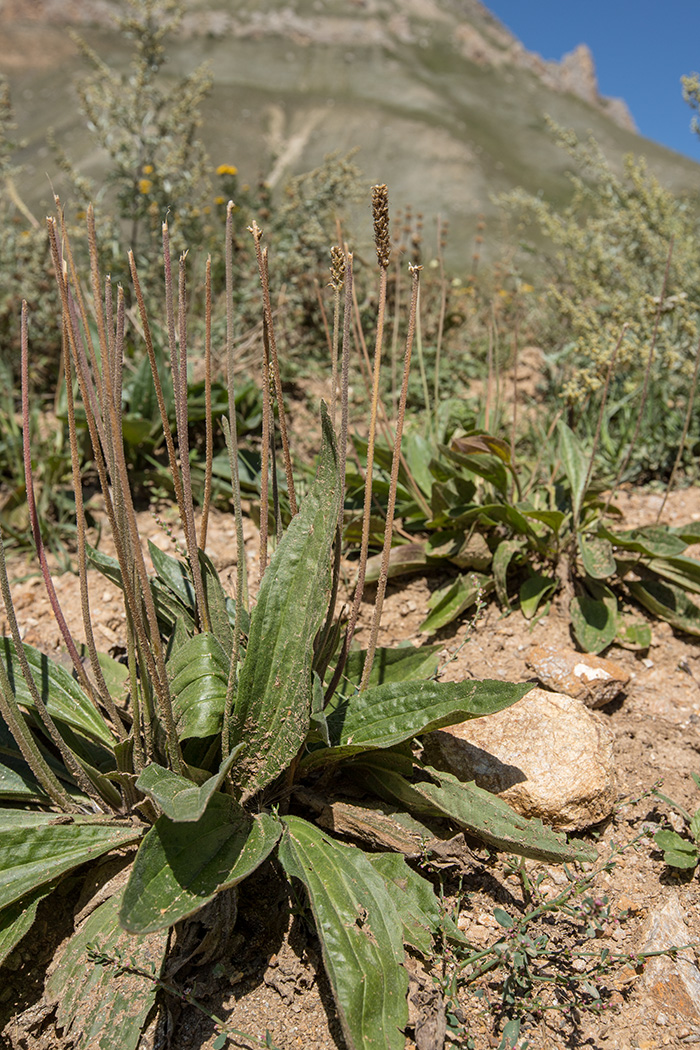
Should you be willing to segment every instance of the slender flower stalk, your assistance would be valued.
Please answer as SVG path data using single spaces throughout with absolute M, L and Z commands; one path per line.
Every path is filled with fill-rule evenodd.
M 54 616 L 71 659 L 77 678 L 94 705 L 97 706 L 95 692 L 86 672 L 61 608 L 50 571 L 43 542 L 34 493 L 33 474 L 31 459 L 29 412 L 28 341 L 28 304 L 23 299 L 21 313 L 21 379 L 23 434 L 23 454 L 25 477 L 25 489 L 27 505 L 34 544 L 45 587 Z
M 333 246 L 331 250 L 331 286 L 334 292 L 334 305 L 333 328 L 331 350 L 331 382 L 332 386 L 331 403 L 331 418 L 334 429 L 336 425 L 336 412 L 338 389 L 338 352 L 341 290 L 343 289 L 346 267 L 346 260 L 344 251 L 338 246 Z
M 199 622 L 203 631 L 210 631 L 209 613 L 203 583 L 194 516 L 194 502 L 192 489 L 189 448 L 187 392 L 187 303 L 186 262 L 187 252 L 180 256 L 178 294 L 180 370 L 180 405 L 176 415 L 184 497 L 185 520 L 184 521 L 189 563 L 193 578 Z
M 55 274 L 61 298 L 72 357 L 75 365 L 100 484 L 121 570 L 124 593 L 137 632 L 140 651 L 143 655 L 154 685 L 168 743 L 168 748 L 175 771 L 183 774 L 185 769 L 173 717 L 172 706 L 163 650 L 159 642 L 158 622 L 140 541 L 129 483 L 122 440 L 110 447 L 109 456 L 115 464 L 114 486 L 121 489 L 126 527 L 120 529 L 112 496 L 112 485 L 108 476 L 104 450 L 105 430 L 92 409 L 98 410 L 86 355 L 81 352 L 81 338 L 73 311 L 66 275 L 61 259 L 55 218 L 47 221 Z M 70 251 L 70 242 L 64 226 L 62 230 L 65 251 L 76 286 L 77 281 Z M 107 407 L 112 418 L 111 434 L 116 431 L 115 407 L 110 396 Z M 133 569 L 137 573 L 138 587 L 134 586 Z
M 388 577 L 388 573 L 400 460 L 400 451 L 405 415 L 413 340 L 416 329 L 416 319 L 419 297 L 419 278 L 421 267 L 409 265 L 412 281 L 409 319 L 404 354 L 404 364 L 402 385 L 400 395 L 390 481 L 383 550 L 369 642 L 360 685 L 360 692 L 367 688 L 375 653 Z
M 170 470 L 180 517 L 184 519 L 184 494 L 181 475 L 177 460 L 177 455 L 170 427 L 167 409 L 152 337 L 151 330 L 134 254 L 130 251 L 128 255 L 131 276 L 139 312 L 145 343 L 150 365 L 167 453 Z
M 254 220 L 250 229 L 253 237 L 261 284 L 264 314 L 266 318 L 271 360 L 274 376 L 280 431 L 291 516 L 295 516 L 297 512 L 297 505 L 288 436 L 285 410 L 274 328 L 268 276 L 267 253 L 261 246 L 262 232 Z
M 212 408 L 211 334 L 212 297 L 211 254 L 207 258 L 205 276 L 205 479 L 201 523 L 201 550 L 206 550 L 208 527 L 212 489 L 213 437 Z
M 72 370 L 68 342 L 68 335 L 64 322 L 63 345 L 63 361 L 65 381 L 67 415 L 73 487 L 76 506 L 76 523 L 78 567 L 83 625 L 92 673 L 97 684 L 99 699 L 109 713 L 116 732 L 122 741 L 127 737 L 120 713 L 115 705 L 107 686 L 99 660 L 92 625 L 89 591 L 87 579 L 87 525 L 85 515 L 73 392 Z M 123 325 L 123 291 L 120 286 L 121 319 Z M 120 355 L 122 345 L 117 338 Z
M 355 591 L 342 649 L 330 684 L 325 695 L 327 702 L 333 695 L 347 658 L 359 615 L 364 589 L 369 542 L 373 476 L 373 466 L 379 398 L 381 360 L 384 326 L 387 280 L 387 273 L 390 257 L 388 192 L 386 185 L 373 186 L 372 197 L 376 254 L 380 269 L 380 277 L 372 391 L 367 452 L 361 547 Z
M 233 645 L 222 726 L 221 740 L 222 758 L 227 758 L 230 752 L 229 729 L 237 685 L 237 677 L 241 636 L 241 610 L 248 611 L 248 591 L 246 553 L 244 542 L 240 482 L 238 467 L 238 451 L 236 421 L 234 371 L 235 366 L 234 347 L 233 282 L 233 202 L 229 200 L 227 210 L 225 245 L 226 298 L 226 314 L 227 318 L 226 339 L 227 380 L 229 409 L 229 418 L 223 417 L 222 421 L 229 459 L 235 518 L 237 557 L 236 620 L 233 635 Z

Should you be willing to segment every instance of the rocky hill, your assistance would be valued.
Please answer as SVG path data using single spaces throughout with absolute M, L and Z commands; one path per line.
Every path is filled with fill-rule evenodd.
M 288 173 L 310 168 L 331 151 L 359 148 L 357 160 L 370 182 L 387 181 L 395 205 L 409 203 L 429 217 L 439 213 L 451 222 L 451 256 L 462 259 L 471 248 L 477 213 L 495 216 L 492 195 L 519 185 L 557 200 L 566 196 L 566 158 L 553 145 L 545 126 L 545 114 L 584 135 L 590 130 L 616 164 L 626 152 L 644 153 L 659 178 L 677 192 L 696 194 L 700 171 L 695 163 L 638 136 L 626 103 L 600 96 L 593 57 L 584 42 L 556 64 L 531 53 L 477 0 L 250 0 L 187 0 L 183 24 L 169 46 L 169 69 L 180 74 L 206 60 L 214 75 L 214 91 L 206 106 L 203 135 L 213 163 L 235 163 L 248 181 L 261 174 L 277 185 Z M 129 52 L 113 27 L 118 0 L 6 0 L 0 8 L 4 43 L 1 66 L 10 76 L 21 134 L 29 140 L 21 158 L 27 163 L 26 192 L 33 202 L 50 201 L 47 176 L 55 176 L 44 140 L 47 127 L 52 125 L 68 151 L 93 173 L 100 171 L 101 158 L 95 153 L 76 106 L 72 80 L 81 70 L 81 61 L 66 28 L 70 23 L 110 64 L 123 65 Z

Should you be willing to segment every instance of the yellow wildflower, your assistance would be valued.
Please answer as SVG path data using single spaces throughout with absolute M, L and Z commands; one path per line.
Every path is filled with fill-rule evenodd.
M 141 178 L 138 183 L 138 189 L 141 194 L 145 195 L 149 193 L 153 185 L 152 181 L 146 178 Z
M 217 196 L 215 199 L 215 204 L 219 205 L 223 205 L 225 202 L 225 198 L 222 196 Z
M 233 176 L 237 175 L 238 171 L 237 167 L 231 165 L 225 164 L 217 166 L 216 173 L 219 176 L 223 176 L 228 175 Z
M 148 164 L 143 167 L 143 174 L 145 175 L 149 175 L 153 173 L 154 169 L 153 165 L 149 164 Z

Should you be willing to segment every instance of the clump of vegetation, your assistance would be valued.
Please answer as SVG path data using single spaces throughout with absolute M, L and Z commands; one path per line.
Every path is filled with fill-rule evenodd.
M 605 938 L 631 918 L 628 910 L 614 910 L 607 895 L 596 893 L 595 884 L 601 873 L 612 873 L 625 851 L 635 845 L 636 839 L 622 846 L 611 845 L 607 858 L 581 875 L 564 868 L 568 881 L 558 893 L 544 890 L 549 872 L 539 867 L 528 873 L 521 859 L 511 858 L 505 869 L 521 882 L 522 900 L 508 908 L 496 907 L 492 910 L 498 929 L 488 944 L 473 944 L 464 934 L 462 940 L 444 944 L 440 987 L 445 1000 L 447 1029 L 452 1043 L 470 1048 L 476 1045 L 465 1016 L 465 1007 L 484 1016 L 501 1050 L 529 1046 L 529 1032 L 552 1020 L 559 1037 L 579 1040 L 584 1019 L 603 1014 L 611 1008 L 620 969 L 641 974 L 648 959 L 665 952 L 616 950 Z M 462 885 L 456 899 L 460 913 L 469 901 L 469 888 Z
M 11 635 L 0 641 L 0 710 L 2 733 L 0 944 L 4 960 L 30 929 L 38 906 L 75 869 L 111 853 L 121 858 L 122 880 L 62 947 L 48 982 L 47 997 L 59 997 L 57 1028 L 89 1033 L 104 1046 L 137 1047 L 159 986 L 141 974 L 159 972 L 166 958 L 169 929 L 212 904 L 221 952 L 236 919 L 236 887 L 275 852 L 284 878 L 305 889 L 347 1043 L 360 1050 L 380 1037 L 384 1046 L 402 1048 L 407 1017 L 404 943 L 427 955 L 440 932 L 453 936 L 431 887 L 404 860 L 463 829 L 494 847 L 556 862 L 594 859 L 595 849 L 519 816 L 495 796 L 422 763 L 410 742 L 426 731 L 497 711 L 517 701 L 531 686 L 497 682 L 438 683 L 434 651 L 376 649 L 387 573 L 419 282 L 414 266 L 381 571 L 368 650 L 351 651 L 367 556 L 385 290 L 389 256 L 387 192 L 375 186 L 373 202 L 380 288 L 360 571 L 348 624 L 336 617 L 348 409 L 352 255 L 335 249 L 335 280 L 342 274 L 344 312 L 339 391 L 321 411 L 322 442 L 315 479 L 299 502 L 290 452 L 262 230 L 251 229 L 259 259 L 266 338 L 262 347 L 263 423 L 258 596 L 251 609 L 244 544 L 236 421 L 232 288 L 233 205 L 229 205 L 226 240 L 228 411 L 221 419 L 228 449 L 236 531 L 236 595 L 228 597 L 204 548 L 207 519 L 195 526 L 187 416 L 187 266 L 181 255 L 175 293 L 167 225 L 163 229 L 166 315 L 176 427 L 173 435 L 134 254 L 128 260 L 184 537 L 185 557 L 175 558 L 149 547 L 155 575 L 147 571 L 121 433 L 125 294 L 100 277 L 91 208 L 88 220 L 92 282 L 106 291 L 89 312 L 65 225 L 52 218 L 48 227 L 63 310 L 67 414 L 74 485 L 85 659 L 68 629 L 48 567 L 34 503 L 28 425 L 23 430 L 28 509 L 44 583 L 73 665 L 73 675 L 22 641 L 0 543 L 0 585 Z M 123 592 L 127 629 L 126 665 L 97 651 L 90 620 L 89 564 L 101 569 Z M 78 405 L 84 415 L 117 558 L 98 553 L 87 544 L 76 422 Z M 358 849 L 321 829 L 315 819 L 345 800 L 352 778 L 364 786 L 364 798 L 353 795 L 354 837 L 387 844 L 388 852 Z M 267 522 L 280 523 L 276 456 L 282 461 L 291 519 L 268 562 Z M 29 314 L 24 307 L 21 334 L 25 420 L 28 407 Z M 205 488 L 211 485 L 212 446 L 207 442 Z M 114 972 L 109 963 L 127 951 L 130 963 Z M 85 967 L 87 947 L 101 966 Z
M 684 553 L 699 537 L 696 523 L 673 527 L 658 524 L 631 530 L 620 528 L 614 500 L 595 475 L 596 446 L 588 452 L 566 423 L 555 417 L 534 464 L 519 458 L 509 442 L 474 425 L 476 420 L 463 411 L 459 428 L 455 414 L 443 413 L 441 441 L 434 441 L 414 429 L 407 436 L 399 478 L 396 510 L 402 522 L 402 534 L 396 537 L 387 568 L 392 577 L 449 567 L 455 572 L 451 581 L 432 592 L 422 630 L 434 634 L 492 592 L 507 613 L 515 601 L 528 620 L 546 614 L 553 599 L 562 603 L 577 642 L 583 650 L 598 653 L 614 643 L 645 649 L 652 641 L 649 625 L 629 617 L 627 607 L 637 604 L 690 635 L 700 635 L 700 607 L 693 596 L 700 593 L 700 563 Z M 379 476 L 374 500 L 381 505 L 387 483 Z M 368 566 L 368 580 L 377 579 L 380 561 L 376 556 Z M 350 500 L 358 490 L 359 475 L 349 475 Z M 388 450 L 380 447 L 377 463 L 386 472 Z
M 211 76 L 203 66 L 175 82 L 162 74 L 166 60 L 165 39 L 179 27 L 183 5 L 176 0 L 125 0 L 129 11 L 117 21 L 120 32 L 134 43 L 130 68 L 122 73 L 115 71 L 78 35 L 73 38 L 94 71 L 77 84 L 80 106 L 97 145 L 104 153 L 107 164 L 106 176 L 99 183 L 78 174 L 61 150 L 62 167 L 69 173 L 84 208 L 90 202 L 103 206 L 105 213 L 119 219 L 124 225 L 127 242 L 138 258 L 158 258 L 161 223 L 167 213 L 174 250 L 184 250 L 186 245 L 202 245 L 211 193 L 208 156 L 196 134 L 201 123 L 201 105 L 211 90 Z M 118 237 L 114 263 L 121 263 Z
M 601 447 L 612 475 L 624 457 L 628 478 L 668 477 L 677 452 L 699 339 L 700 277 L 697 254 L 698 221 L 695 207 L 678 199 L 651 175 L 644 160 L 627 157 L 623 174 L 615 173 L 594 139 L 582 144 L 573 133 L 554 126 L 557 141 L 571 156 L 577 171 L 571 174 L 573 196 L 569 206 L 559 210 L 542 199 L 517 191 L 502 198 L 502 203 L 525 223 L 535 226 L 551 248 L 544 257 L 547 281 L 542 316 L 536 336 L 552 355 L 552 395 L 567 404 L 569 424 L 576 427 L 587 417 L 595 419 L 613 353 L 624 330 L 610 389 L 608 413 L 609 445 Z M 691 450 L 699 435 L 692 428 L 683 451 L 683 466 L 692 470 Z

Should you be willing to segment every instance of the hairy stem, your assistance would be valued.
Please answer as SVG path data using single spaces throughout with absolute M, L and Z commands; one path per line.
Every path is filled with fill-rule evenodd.
M 205 285 L 205 478 L 201 525 L 201 547 L 204 551 L 206 547 L 212 487 L 213 441 L 212 408 L 211 340 L 212 289 L 211 284 L 211 254 L 206 260 Z
M 419 297 L 419 277 L 421 266 L 410 266 L 412 282 L 409 320 L 404 353 L 404 366 L 393 452 L 383 550 L 369 643 L 359 691 L 366 689 L 371 672 L 377 641 L 387 583 L 400 459 L 400 451 L 408 390 L 411 356 L 413 340 L 417 325 L 416 320 Z
M 264 311 L 266 317 L 271 360 L 274 375 L 274 379 L 278 408 L 280 431 L 290 507 L 292 518 L 297 512 L 297 507 L 283 396 L 273 321 L 266 256 L 261 247 L 262 232 L 254 221 L 249 231 L 253 234 L 256 257 L 260 276 Z

